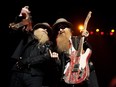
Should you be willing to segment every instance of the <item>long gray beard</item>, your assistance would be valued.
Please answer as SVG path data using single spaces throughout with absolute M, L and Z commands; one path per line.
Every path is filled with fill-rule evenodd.
M 57 42 L 58 51 L 62 52 L 65 51 L 67 52 L 68 51 L 70 47 L 70 43 L 69 39 L 71 35 L 68 31 L 67 35 L 66 33 L 63 33 L 59 35 L 58 36 L 56 40 Z
M 42 33 L 39 33 L 34 37 L 40 42 L 38 43 L 43 44 L 49 40 L 49 39 L 48 35 L 44 32 L 40 32 Z

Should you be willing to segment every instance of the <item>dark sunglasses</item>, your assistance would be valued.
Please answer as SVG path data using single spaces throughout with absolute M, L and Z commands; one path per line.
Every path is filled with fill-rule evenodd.
M 64 24 L 60 24 L 59 23 L 58 28 L 61 29 L 69 28 L 71 26 Z

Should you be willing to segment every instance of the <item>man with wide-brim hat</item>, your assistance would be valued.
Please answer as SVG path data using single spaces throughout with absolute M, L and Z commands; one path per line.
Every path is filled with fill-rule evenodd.
M 31 31 L 27 32 L 22 29 L 19 30 L 22 30 L 21 35 L 21 39 L 16 49 L 11 57 L 16 60 L 16 62 L 13 66 L 12 70 L 13 73 L 11 77 L 10 87 L 26 87 L 24 86 L 31 87 L 42 87 L 44 80 L 44 75 L 49 74 L 49 71 L 51 71 L 53 72 L 52 68 L 49 65 L 56 62 L 52 61 L 51 62 L 51 58 L 54 58 L 54 54 L 56 59 L 57 57 L 57 53 L 54 53 L 52 56 L 52 52 L 50 55 L 49 51 L 51 46 L 51 43 L 49 39 L 49 34 L 50 36 L 52 31 L 50 25 L 48 23 L 44 22 L 45 23 L 38 23 L 31 29 L 33 29 L 32 33 Z M 18 32 L 17 30 L 16 32 Z M 26 79 L 23 79 L 24 78 Z M 19 80 L 16 80 L 17 79 Z
M 66 33 L 64 32 L 66 27 L 67 29 L 68 27 L 69 32 L 72 33 L 73 26 L 71 22 L 68 21 L 64 18 L 58 18 L 55 23 L 54 23 L 52 27 L 53 31 L 53 35 L 52 39 L 53 37 L 53 41 L 56 45 L 56 39 L 59 32 L 60 35 L 62 31 L 63 32 Z M 71 35 L 71 34 L 70 33 L 70 35 Z
M 57 51 L 59 54 L 59 58 L 61 61 L 61 65 L 59 69 L 61 75 L 60 76 L 62 77 L 59 77 L 61 80 L 59 84 L 60 86 L 58 87 L 76 87 L 80 86 L 85 87 L 90 87 L 90 86 L 94 87 L 98 87 L 98 85 L 95 71 L 91 67 L 93 67 L 93 65 L 88 61 L 92 61 L 88 59 L 91 57 L 92 50 L 91 46 L 88 42 L 87 39 L 85 39 L 83 44 L 81 41 L 81 45 L 80 42 L 81 40 L 82 42 L 81 35 L 75 36 L 72 34 L 72 30 L 73 28 L 72 23 L 71 23 L 64 18 L 60 18 L 58 19 L 57 19 L 55 23 L 54 23 L 52 28 L 53 28 L 54 37 L 53 37 L 54 39 L 55 47 Z M 89 67 L 90 65 L 90 70 L 91 71 L 86 73 L 89 73 L 90 73 L 90 76 L 87 74 L 87 78 L 86 79 L 82 81 L 82 84 L 74 83 L 74 84 L 67 80 L 71 80 L 67 78 L 70 77 L 73 72 L 72 71 L 74 70 L 70 70 L 75 68 L 69 68 L 73 66 L 70 65 L 77 64 L 79 65 L 84 63 L 84 61 L 81 63 L 76 63 L 73 61 L 78 61 L 80 62 L 76 56 L 78 51 L 79 53 L 80 51 L 81 50 L 79 45 L 83 46 L 82 47 L 81 46 L 83 54 L 84 54 L 88 51 L 89 51 L 87 55 L 89 55 L 88 58 L 86 66 Z M 82 79 L 83 75 L 84 75 L 82 70 L 81 77 L 79 76 L 79 80 Z M 86 32 L 84 30 L 83 32 L 83 36 L 87 37 L 89 36 L 86 36 Z M 80 66 L 75 66 L 79 69 Z M 75 76 L 77 80 L 78 76 L 76 75 Z M 84 70 L 88 70 L 84 68 L 83 70 Z M 76 79 L 75 78 L 73 78 L 71 77 L 72 79 Z M 95 79 L 94 80 L 94 81 L 91 80 Z M 83 71 L 85 72 L 87 71 Z

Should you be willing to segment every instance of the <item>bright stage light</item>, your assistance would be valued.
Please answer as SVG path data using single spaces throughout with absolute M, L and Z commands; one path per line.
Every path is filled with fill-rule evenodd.
M 115 33 L 112 32 L 110 32 L 110 36 L 111 36 Z
M 115 32 L 114 28 L 113 30 L 112 28 L 111 32 Z
M 93 35 L 95 33 L 92 31 L 90 31 L 90 35 Z
M 99 32 L 101 30 L 97 29 L 96 28 L 96 32 Z

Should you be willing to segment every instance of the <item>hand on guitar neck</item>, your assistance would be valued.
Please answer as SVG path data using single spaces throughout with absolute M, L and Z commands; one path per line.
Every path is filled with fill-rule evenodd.
M 88 37 L 89 36 L 89 32 L 86 30 L 82 30 L 81 32 L 82 34 L 81 35 L 85 37 Z

